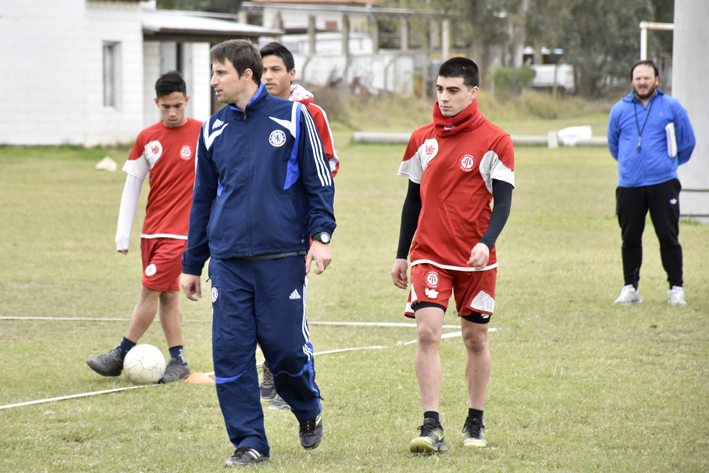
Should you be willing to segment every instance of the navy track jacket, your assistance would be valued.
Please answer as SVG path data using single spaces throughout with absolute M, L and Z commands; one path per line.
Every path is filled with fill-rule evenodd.
M 221 259 L 244 257 L 276 253 L 300 252 L 309 250 L 311 235 L 325 231 L 332 235 L 336 226 L 333 208 L 334 186 L 330 169 L 311 115 L 302 104 L 271 96 L 262 83 L 244 111 L 228 104 L 203 123 L 197 147 L 196 177 L 188 233 L 188 246 L 182 257 L 183 273 L 199 276 L 209 256 Z

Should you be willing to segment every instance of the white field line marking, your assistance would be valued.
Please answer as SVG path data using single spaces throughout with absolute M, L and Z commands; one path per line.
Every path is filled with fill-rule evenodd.
M 0 316 L 0 320 L 53 320 L 76 321 L 119 321 L 123 322 L 130 321 L 130 318 L 101 318 L 79 317 L 51 317 L 29 316 Z M 211 322 L 211 320 L 183 320 L 183 322 Z
M 101 318 L 79 317 L 51 317 L 29 316 L 25 317 L 21 316 L 0 316 L 0 320 L 54 320 L 77 321 L 120 321 L 124 322 L 132 320 L 129 318 Z M 312 321 L 308 321 L 308 325 L 321 325 L 344 326 L 371 326 L 394 327 L 416 327 L 415 323 L 376 322 L 344 322 Z M 182 322 L 212 322 L 212 319 L 204 320 L 194 320 L 186 319 Z M 456 325 L 443 325 L 443 328 L 460 328 Z
M 453 332 L 441 335 L 441 339 L 453 338 L 454 337 L 462 336 L 462 331 L 457 331 L 459 332 Z M 417 339 L 411 341 L 403 343 L 400 342 L 397 344 L 406 345 L 412 344 L 417 342 Z M 493 332 L 497 330 L 496 328 L 490 328 L 489 327 L 488 332 Z
M 0 409 L 4 409 L 29 405 L 69 399 L 90 396 L 100 394 L 109 393 L 153 386 L 155 385 L 140 385 L 106 390 L 91 392 L 77 394 L 64 396 L 45 399 L 25 402 L 0 406 Z
M 78 320 L 98 322 L 130 322 L 130 319 L 119 319 L 103 317 L 27 317 L 1 316 L 0 320 L 72 320 L 76 321 Z M 183 322 L 211 322 L 211 320 L 183 320 Z
M 338 322 L 316 321 L 308 321 L 308 325 L 330 325 L 337 326 L 335 325 L 346 326 L 372 326 L 395 327 L 416 327 L 416 323 L 406 323 L 384 322 Z M 459 328 L 459 325 L 443 325 L 443 328 Z
M 0 406 L 0 410 L 10 408 L 43 403 L 96 395 L 154 386 L 156 384 L 148 384 L 98 391 L 77 394 L 32 401 L 18 403 Z M 367 347 L 358 347 L 339 349 L 320 352 L 315 352 L 314 355 L 321 355 L 351 351 L 391 348 L 387 346 L 371 346 Z M 462 336 L 462 332 L 450 332 L 452 333 L 443 334 L 441 338 L 444 339 L 455 337 Z M 416 343 L 417 339 L 406 343 L 398 342 L 397 345 L 407 345 Z M 214 371 L 203 374 L 209 376 L 214 376 Z M 495 328 L 489 328 L 489 332 L 498 330 Z M 262 364 L 264 361 L 258 361 L 257 366 Z

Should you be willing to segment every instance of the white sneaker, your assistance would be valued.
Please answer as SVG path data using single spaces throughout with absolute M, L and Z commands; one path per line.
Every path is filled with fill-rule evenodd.
M 683 287 L 677 286 L 672 286 L 672 288 L 666 292 L 669 296 L 668 303 L 673 306 L 687 306 L 687 303 L 684 298 L 684 294 Z
M 617 304 L 626 305 L 634 303 L 638 303 L 642 302 L 638 292 L 633 285 L 627 285 L 623 287 L 619 296 L 614 303 Z

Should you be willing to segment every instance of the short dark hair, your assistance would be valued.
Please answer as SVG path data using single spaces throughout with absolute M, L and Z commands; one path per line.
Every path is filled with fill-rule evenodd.
M 155 84 L 156 97 L 159 98 L 163 96 L 168 95 L 174 92 L 180 92 L 186 96 L 186 84 L 181 75 L 178 71 L 172 70 L 160 76 Z
M 463 78 L 463 84 L 469 88 L 479 87 L 479 69 L 476 63 L 470 59 L 462 57 L 454 57 L 444 62 L 440 67 L 437 76 L 449 78 Z
M 263 72 L 263 65 L 260 53 L 255 45 L 248 41 L 244 40 L 228 40 L 213 47 L 210 51 L 210 58 L 212 62 L 218 62 L 223 63 L 227 60 L 230 61 L 240 76 L 249 68 L 252 72 L 252 78 L 255 83 L 259 85 Z
M 295 68 L 295 64 L 293 56 L 291 52 L 282 44 L 278 42 L 271 42 L 265 46 L 260 49 L 260 53 L 262 58 L 269 56 L 275 56 L 280 57 L 283 61 L 286 68 L 287 72 L 289 72 Z
M 658 68 L 655 63 L 651 60 L 643 59 L 644 60 L 639 60 L 634 63 L 631 68 L 630 73 L 630 78 L 632 82 L 633 78 L 634 69 L 638 66 L 644 65 L 645 66 L 651 66 L 654 71 L 655 77 L 659 77 L 659 72 Z

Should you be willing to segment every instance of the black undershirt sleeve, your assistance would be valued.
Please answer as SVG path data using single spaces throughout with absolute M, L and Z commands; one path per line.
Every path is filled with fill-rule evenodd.
M 420 184 L 409 181 L 408 191 L 403 205 L 401 221 L 399 241 L 396 258 L 399 259 L 407 259 L 412 241 L 417 228 L 418 220 L 422 206 L 420 194 Z
M 483 243 L 491 250 L 505 225 L 510 214 L 513 185 L 507 182 L 498 180 L 492 180 L 494 205 L 491 215 L 489 225 L 480 243 Z

